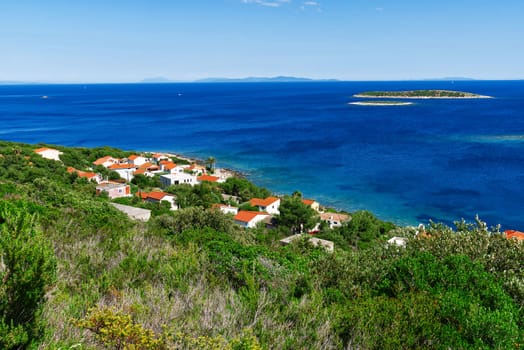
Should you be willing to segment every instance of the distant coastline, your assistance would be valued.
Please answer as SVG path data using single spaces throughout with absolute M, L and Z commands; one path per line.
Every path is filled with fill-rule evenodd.
M 490 96 L 481 95 L 468 92 L 445 90 L 410 90 L 406 91 L 372 91 L 364 92 L 353 95 L 353 97 L 360 98 L 388 98 L 411 99 L 480 99 L 493 98 Z

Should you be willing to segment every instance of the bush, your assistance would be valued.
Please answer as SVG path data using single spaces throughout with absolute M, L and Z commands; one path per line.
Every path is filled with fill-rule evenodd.
M 31 206 L 23 203 L 14 204 L 3 201 L 0 206 L 0 348 L 4 349 L 19 348 L 38 337 L 38 327 L 39 315 L 47 288 L 56 280 L 56 261 L 52 247 L 40 231 L 35 227 L 36 216 L 32 212 Z

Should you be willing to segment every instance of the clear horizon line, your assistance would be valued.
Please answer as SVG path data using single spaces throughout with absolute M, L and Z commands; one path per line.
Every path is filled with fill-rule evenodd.
M 479 78 L 457 77 L 429 78 L 393 79 L 349 79 L 327 78 L 315 78 L 288 76 L 274 76 L 270 77 L 256 76 L 237 78 L 217 77 L 211 77 L 188 80 L 163 79 L 159 78 L 145 78 L 141 80 L 112 80 L 108 81 L 98 80 L 89 81 L 75 80 L 71 81 L 63 80 L 39 80 L 35 81 L 25 80 L 16 80 L 10 79 L 4 80 L 0 80 L 0 85 L 55 85 L 68 84 L 72 85 L 85 84 L 159 84 L 182 83 L 194 83 L 203 84 L 223 81 L 233 83 L 251 82 L 256 84 L 256 81 L 249 81 L 258 79 L 263 80 L 267 80 L 267 82 L 286 82 L 291 83 L 296 81 L 304 83 L 309 82 L 398 82 L 421 81 L 519 81 L 524 80 L 524 78 L 513 78 L 509 79 L 497 78 Z M 288 81 L 279 81 L 279 79 L 285 79 L 288 78 Z M 158 81 L 153 80 L 158 79 Z

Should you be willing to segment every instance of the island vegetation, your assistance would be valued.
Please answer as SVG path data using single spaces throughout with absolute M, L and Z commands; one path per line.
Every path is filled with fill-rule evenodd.
M 406 91 L 371 91 L 358 93 L 353 97 L 364 98 L 408 98 L 412 99 L 431 98 L 458 99 L 469 99 L 490 98 L 490 96 L 481 95 L 468 92 L 455 91 L 447 90 L 410 90 Z
M 490 228 L 478 218 L 471 222 L 458 221 L 453 228 L 430 222 L 426 228 L 402 227 L 381 220 L 367 210 L 342 214 L 324 207 L 330 218 L 345 215 L 352 218 L 335 227 L 319 221 L 318 214 L 298 191 L 281 198 L 280 213 L 273 222 L 262 222 L 251 228 L 240 227 L 230 215 L 217 210 L 215 205 L 230 205 L 234 199 L 245 205 L 256 205 L 252 198 L 269 196 L 271 192 L 242 178 L 232 177 L 222 183 L 204 182 L 194 185 L 173 185 L 163 189 L 173 195 L 180 204 L 178 210 L 172 210 L 167 202 L 153 203 L 140 201 L 141 192 L 158 190 L 158 177 L 139 176 L 130 184 L 132 196 L 126 199 L 127 204 L 152 210 L 149 221 L 134 220 L 115 208 L 106 193 L 96 193 L 97 184 L 83 176 L 90 171 L 105 171 L 104 177 L 118 178 L 114 171 L 93 167 L 93 162 L 102 156 L 129 157 L 135 153 L 107 147 L 93 148 L 74 148 L 51 146 L 61 152 L 59 160 L 45 159 L 34 151 L 39 146 L 0 141 L 0 349 L 440 349 L 520 349 L 524 340 L 524 244 L 504 236 L 497 227 Z M 290 234 L 314 229 L 315 237 L 334 242 L 334 252 L 312 244 L 307 234 L 285 246 L 279 241 Z M 399 236 L 403 244 L 387 243 Z M 86 173 L 68 171 L 71 166 Z

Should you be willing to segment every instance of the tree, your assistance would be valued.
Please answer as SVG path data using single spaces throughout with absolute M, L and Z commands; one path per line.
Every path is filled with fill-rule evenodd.
M 212 156 L 211 156 L 206 160 L 206 164 L 208 168 L 211 172 L 214 172 L 216 164 L 216 159 Z
M 277 219 L 277 224 L 288 229 L 293 233 L 301 233 L 310 229 L 313 228 L 317 221 L 316 212 L 311 208 L 303 203 L 299 196 L 285 196 L 282 200 L 281 204 L 279 208 L 280 213 Z
M 392 223 L 381 221 L 369 211 L 359 211 L 352 214 L 351 220 L 345 225 L 336 229 L 335 231 L 342 235 L 346 241 L 350 244 L 361 248 L 365 248 L 371 245 L 375 241 L 395 227 Z
M 37 216 L 30 214 L 31 210 L 30 205 L 24 204 L 17 206 L 7 202 L 0 202 L 0 342 L 0 349 L 18 349 L 24 347 L 32 340 L 38 336 L 38 322 L 40 310 L 45 298 L 46 289 L 56 280 L 56 261 L 52 247 L 40 231 L 36 229 L 35 220 Z

